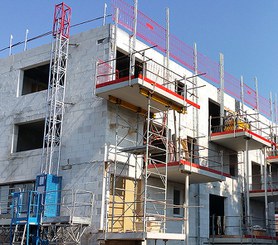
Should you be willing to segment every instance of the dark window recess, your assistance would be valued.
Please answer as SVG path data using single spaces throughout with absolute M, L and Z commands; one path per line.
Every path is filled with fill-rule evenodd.
M 215 195 L 210 194 L 209 197 L 209 202 L 210 222 L 210 235 L 225 235 L 225 215 L 224 211 L 225 207 L 224 205 L 225 201 L 225 197 L 223 197 Z
M 105 40 L 106 42 L 106 38 L 102 38 L 102 39 L 97 40 L 97 44 L 102 44 L 106 43 Z
M 49 74 L 49 63 L 47 64 L 28 69 L 24 70 L 23 73 L 23 78 L 22 95 L 24 95 L 40 91 L 45 90 L 48 88 Z
M 188 146 L 189 160 L 190 162 L 195 163 L 196 163 L 196 160 L 198 159 L 196 159 L 198 151 L 197 145 L 196 142 L 197 142 L 195 138 L 187 137 Z
M 238 157 L 236 153 L 235 154 L 231 154 L 229 157 L 229 161 L 230 175 L 233 176 L 237 176 L 238 174 Z
M 129 77 L 129 69 L 130 59 L 129 55 L 127 55 L 119 51 L 117 51 L 116 57 L 116 64 L 117 78 Z M 137 60 L 135 62 L 135 74 L 134 74 L 136 78 L 141 74 L 143 70 L 143 66 L 142 63 Z
M 150 148 L 154 151 L 150 153 L 151 164 L 152 163 L 162 163 L 166 161 L 166 148 L 165 144 L 166 140 L 166 133 L 167 133 L 164 127 L 160 124 L 159 124 L 152 122 L 150 124 L 149 136 L 147 136 L 147 122 L 145 122 L 144 127 L 144 143 L 145 145 L 147 141 L 147 137 L 149 137 L 149 144 L 155 148 Z M 169 135 L 171 135 L 170 131 L 169 130 Z
M 30 123 L 22 124 L 17 125 L 18 129 L 18 136 L 17 141 L 16 152 L 31 150 L 35 149 L 42 148 L 43 144 L 44 128 L 44 120 L 42 121 L 34 122 Z
M 209 100 L 209 121 L 211 116 L 211 129 L 209 129 L 213 132 L 211 133 L 215 132 L 219 132 L 221 131 L 220 122 L 220 105 L 213 101 Z
M 182 82 L 177 81 L 175 84 L 175 92 L 180 95 L 183 96 L 184 96 L 185 88 L 185 84 Z
M 173 204 L 176 205 L 181 205 L 181 191 L 179 190 L 174 189 L 173 198 Z M 173 214 L 176 215 L 181 215 L 181 209 L 178 207 L 174 207 L 173 210 Z
M 261 174 L 261 170 L 260 165 L 252 161 L 252 190 L 260 190 L 262 189 Z

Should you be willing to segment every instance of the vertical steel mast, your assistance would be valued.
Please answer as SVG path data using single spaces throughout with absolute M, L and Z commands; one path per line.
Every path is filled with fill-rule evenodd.
M 59 3 L 55 8 L 53 26 L 52 34 L 53 36 L 52 51 L 50 63 L 50 70 L 47 100 L 47 110 L 45 122 L 44 137 L 41 171 L 42 173 L 53 174 L 58 174 L 60 160 L 61 144 L 62 126 L 64 110 L 64 102 L 66 83 L 66 77 L 68 56 L 69 36 L 71 12 L 71 8 L 64 3 Z

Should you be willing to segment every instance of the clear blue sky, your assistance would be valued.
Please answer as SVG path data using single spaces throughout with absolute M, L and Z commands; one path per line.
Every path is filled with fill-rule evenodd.
M 162 25 L 165 25 L 165 8 L 170 7 L 170 20 L 171 32 L 185 42 L 191 45 L 196 41 L 199 51 L 218 62 L 219 52 L 223 52 L 225 56 L 225 70 L 237 77 L 243 74 L 245 83 L 254 88 L 254 75 L 258 78 L 260 94 L 268 98 L 269 92 L 278 93 L 278 0 L 272 0 L 264 1 L 257 0 L 138 0 L 140 10 Z M 52 21 L 54 4 L 62 2 L 55 0 L 1 0 L 0 18 L 1 22 L 0 29 L 0 49 L 9 45 L 9 37 L 11 33 L 14 38 L 14 43 L 23 40 L 27 27 L 29 30 L 29 37 L 35 36 L 50 30 L 52 26 Z M 97 17 L 102 15 L 104 2 L 110 6 L 110 0 L 68 0 L 64 2 L 72 7 L 72 24 Z M 78 29 L 72 30 L 73 33 L 96 26 L 93 24 L 88 24 L 83 27 Z M 45 43 L 51 41 L 51 37 L 46 37 L 43 42 Z M 14 53 L 19 52 L 22 48 L 14 48 Z M 3 51 L 6 57 L 9 51 Z M 126 0 L 127 2 L 132 3 L 132 0 Z M 32 44 L 38 46 L 39 42 Z M 0 57 L 4 57 L 2 52 Z

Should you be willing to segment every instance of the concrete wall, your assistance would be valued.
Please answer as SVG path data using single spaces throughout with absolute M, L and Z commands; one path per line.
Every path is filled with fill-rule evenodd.
M 84 190 L 91 191 L 95 196 L 91 230 L 95 232 L 99 229 L 100 215 L 101 211 L 104 150 L 106 139 L 107 111 L 106 101 L 94 95 L 95 79 L 95 66 L 97 58 L 107 59 L 110 52 L 109 48 L 110 26 L 106 26 L 73 36 L 70 40 L 70 44 L 77 44 L 77 46 L 70 45 L 69 50 L 65 106 L 61 155 L 61 167 L 68 164 L 72 167 L 66 170 L 60 169 L 59 175 L 63 177 L 62 185 L 63 190 Z M 40 172 L 42 149 L 19 152 L 15 152 L 13 141 L 17 138 L 14 131 L 14 124 L 23 123 L 45 118 L 46 108 L 46 100 L 47 90 L 22 96 L 19 90 L 22 83 L 22 70 L 50 60 L 51 52 L 51 45 L 45 45 L 4 59 L 0 59 L 0 74 L 1 78 L 0 89 L 0 101 L 1 105 L 0 116 L 0 184 L 33 180 Z M 99 45 L 96 40 L 107 38 Z

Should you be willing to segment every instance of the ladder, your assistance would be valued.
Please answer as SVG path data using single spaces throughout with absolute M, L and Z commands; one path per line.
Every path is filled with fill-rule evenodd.
M 25 243 L 26 237 L 27 225 L 26 223 L 24 224 L 16 224 L 15 227 L 12 238 L 12 242 L 11 245 L 18 245 L 16 244 L 23 245 L 27 243 Z M 28 236 L 30 235 L 28 234 L 27 234 Z M 12 228 L 11 231 L 12 233 Z
M 169 135 L 168 120 L 169 108 L 165 107 L 165 111 L 162 111 L 152 105 L 152 100 L 149 96 L 148 101 L 148 114 L 146 120 L 147 127 L 146 132 L 146 143 L 145 166 L 145 172 L 144 179 L 145 183 L 144 190 L 144 215 L 143 219 L 144 223 L 144 232 L 155 231 L 165 233 L 166 231 L 167 188 L 167 170 L 169 150 Z M 155 113 L 155 117 L 152 117 L 153 113 Z

